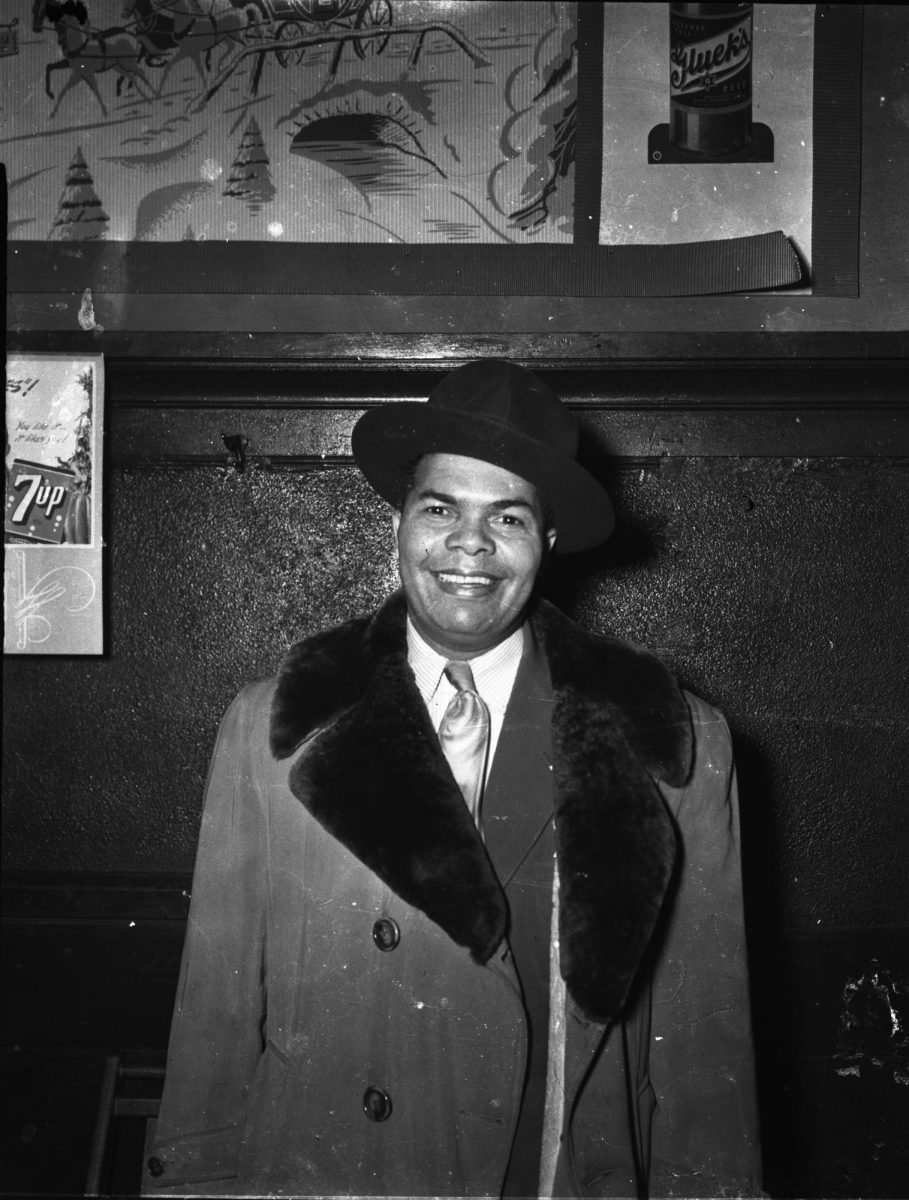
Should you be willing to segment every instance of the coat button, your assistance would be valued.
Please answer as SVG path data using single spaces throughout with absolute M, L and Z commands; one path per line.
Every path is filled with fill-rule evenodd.
M 373 939 L 378 949 L 384 952 L 390 952 L 396 948 L 400 940 L 400 929 L 395 921 L 384 916 L 375 922 L 372 932 Z
M 377 1123 L 387 1120 L 392 1111 L 392 1104 L 391 1099 L 385 1091 L 379 1088 L 370 1086 L 366 1090 L 363 1097 L 363 1105 L 364 1111 L 369 1119 Z
M 149 1172 L 153 1177 L 157 1178 L 164 1174 L 165 1168 L 160 1158 L 153 1156 L 148 1159 L 147 1164 Z

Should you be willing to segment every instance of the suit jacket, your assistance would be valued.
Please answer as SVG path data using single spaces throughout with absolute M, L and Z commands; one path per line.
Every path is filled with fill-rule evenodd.
M 507 906 L 502 887 L 442 754 L 406 659 L 403 597 L 396 595 L 378 613 L 309 639 L 292 649 L 278 678 L 243 689 L 222 724 L 210 774 L 150 1183 L 184 1195 L 496 1195 L 501 1188 L 520 1100 L 527 1040 L 524 1014 L 506 940 Z M 550 1054 L 556 1072 L 545 1134 L 553 1195 L 758 1195 L 758 1149 L 738 852 L 738 817 L 728 731 L 717 711 L 681 691 L 657 659 L 634 646 L 584 633 L 549 605 L 539 605 L 531 621 L 550 672 L 556 879 Z

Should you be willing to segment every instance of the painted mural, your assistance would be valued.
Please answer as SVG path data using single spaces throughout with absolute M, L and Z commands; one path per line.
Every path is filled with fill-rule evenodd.
M 9 178 L 9 240 L 378 242 L 395 243 L 570 243 L 572 236 L 577 60 L 576 7 L 573 3 L 484 0 L 19 0 L 4 7 L 0 82 L 5 116 L 0 147 Z

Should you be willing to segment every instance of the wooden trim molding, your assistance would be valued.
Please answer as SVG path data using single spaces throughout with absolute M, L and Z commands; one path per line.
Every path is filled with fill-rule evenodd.
M 866 411 L 849 410 L 832 415 L 828 409 L 793 409 L 789 411 L 752 409 L 743 411 L 676 409 L 653 412 L 625 409 L 583 411 L 580 415 L 585 439 L 610 458 L 642 460 L 683 457 L 880 458 L 909 460 L 909 424 L 903 411 L 876 408 Z M 229 408 L 158 409 L 134 407 L 111 414 L 109 444 L 110 461 L 114 467 L 203 466 L 318 469 L 350 464 L 350 433 L 361 410 L 275 408 L 239 405 Z M 243 446 L 243 461 L 239 465 L 231 445 Z
M 903 365 L 890 361 L 830 365 L 776 360 L 743 368 L 738 363 L 617 366 L 608 371 L 567 369 L 539 371 L 579 416 L 586 438 L 600 457 L 634 460 L 692 456 L 909 458 L 909 406 Z M 112 466 L 141 468 L 168 465 L 198 465 L 318 468 L 350 463 L 350 431 L 365 407 L 424 398 L 443 372 L 409 366 L 379 371 L 369 368 L 298 370 L 285 364 L 220 373 L 201 363 L 136 362 L 124 360 L 109 364 L 108 444 Z M 238 463 L 231 446 L 243 446 L 244 463 Z
M 299 372 L 323 370 L 361 371 L 366 368 L 405 372 L 450 369 L 461 362 L 484 357 L 506 357 L 538 369 L 609 371 L 640 366 L 702 365 L 716 367 L 724 363 L 742 372 L 752 364 L 789 363 L 802 367 L 821 366 L 832 360 L 842 365 L 904 360 L 909 352 L 909 333 L 901 331 L 851 332 L 618 332 L 598 331 L 558 333 L 525 332 L 452 335 L 425 334 L 299 333 L 155 331 L 150 332 L 47 330 L 8 332 L 7 349 L 23 351 L 103 352 L 112 366 L 120 359 L 132 360 L 136 365 L 191 363 L 221 375 L 251 366 L 267 370 L 288 366 Z

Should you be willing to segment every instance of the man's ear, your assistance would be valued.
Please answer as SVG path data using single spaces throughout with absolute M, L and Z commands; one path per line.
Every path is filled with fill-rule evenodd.
M 547 531 L 545 535 L 545 540 L 547 548 L 546 555 L 548 558 L 554 551 L 557 538 L 557 530 L 554 528 Z

